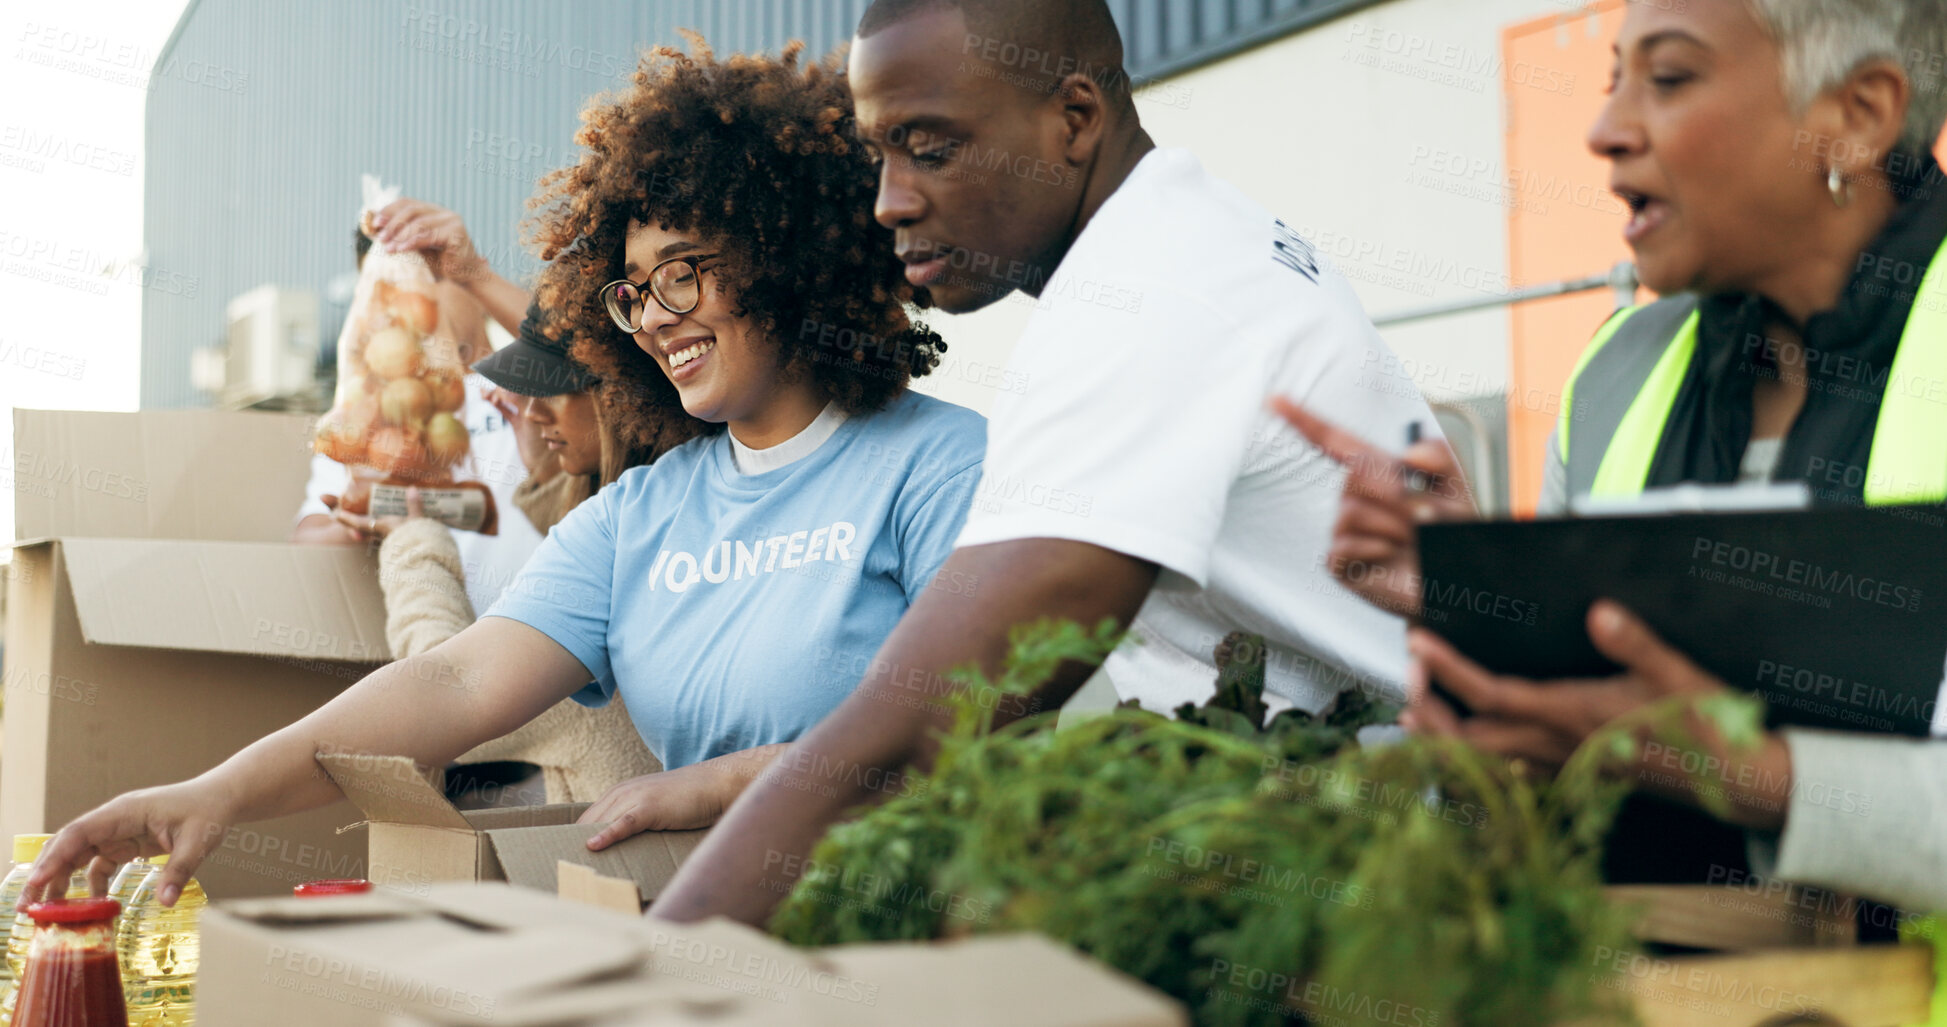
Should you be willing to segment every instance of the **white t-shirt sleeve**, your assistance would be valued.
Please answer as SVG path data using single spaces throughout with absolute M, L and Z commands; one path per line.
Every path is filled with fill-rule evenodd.
M 349 480 L 349 472 L 345 466 L 320 454 L 313 454 L 311 461 L 311 472 L 306 488 L 306 496 L 295 517 L 295 521 L 301 521 L 306 517 L 316 515 L 329 515 L 331 511 L 324 504 L 321 497 L 325 495 L 342 495 Z
M 1210 303 L 1166 286 L 1143 284 L 1121 291 L 1120 309 L 1070 299 L 1038 312 L 1019 342 L 1014 366 L 1023 369 L 1025 388 L 999 403 L 990 426 L 987 457 L 960 547 L 1032 538 L 1057 538 L 1089 543 L 1161 565 L 1204 587 L 1230 495 L 1274 374 L 1265 347 L 1245 344 L 1238 328 Z

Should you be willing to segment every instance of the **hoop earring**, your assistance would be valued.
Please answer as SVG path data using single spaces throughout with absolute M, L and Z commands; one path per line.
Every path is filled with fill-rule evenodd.
M 1834 165 L 1829 170 L 1826 184 L 1835 206 L 1842 209 L 1848 206 L 1852 198 L 1851 186 L 1838 166 Z

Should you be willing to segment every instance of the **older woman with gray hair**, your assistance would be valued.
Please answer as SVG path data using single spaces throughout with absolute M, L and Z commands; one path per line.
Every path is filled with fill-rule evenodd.
M 1620 35 L 1609 99 L 1588 140 L 1632 214 L 1624 230 L 1644 283 L 1664 299 L 1616 313 L 1589 344 L 1564 394 L 1563 417 L 1549 445 L 1542 514 L 1565 512 L 1572 496 L 1626 496 L 1677 483 L 1806 482 L 1822 504 L 1882 505 L 1947 501 L 1947 184 L 1931 152 L 1947 118 L 1947 4 L 1939 0 L 1694 0 L 1681 4 L 1631 4 Z M 1731 800 L 1725 819 L 1777 844 L 1775 875 L 1925 909 L 1947 909 L 1947 745 L 1888 737 L 1790 729 L 1769 733 L 1755 752 L 1735 752 L 1704 731 L 1724 769 L 1703 783 L 1644 764 L 1644 789 L 1693 803 L 1706 788 Z M 1590 639 L 1625 672 L 1603 681 L 1533 682 L 1488 673 L 1429 632 L 1414 631 L 1415 701 L 1403 721 L 1417 732 L 1453 736 L 1539 766 L 1558 766 L 1586 736 L 1615 718 L 1667 696 L 1705 696 L 1727 687 L 1664 643 L 1629 611 L 1605 601 L 1589 611 Z M 1292 423 L 1351 468 L 1332 560 L 1347 584 L 1388 608 L 1418 610 L 1415 521 L 1474 516 L 1464 497 L 1407 491 L 1400 461 L 1292 407 Z M 1413 470 L 1459 474 L 1445 447 L 1422 443 L 1403 458 Z M 1681 833 L 1652 839 L 1665 853 L 1702 847 Z M 1435 682 L 1470 708 L 1464 719 L 1428 685 Z

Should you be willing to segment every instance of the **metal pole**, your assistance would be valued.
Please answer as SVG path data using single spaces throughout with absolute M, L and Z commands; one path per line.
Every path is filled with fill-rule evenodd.
M 1626 261 L 1618 264 L 1605 274 L 1544 284 L 1511 291 L 1502 295 L 1457 301 L 1411 309 L 1374 319 L 1375 326 L 1384 327 L 1421 320 L 1511 305 L 1522 302 L 1607 288 L 1615 290 L 1618 308 L 1632 304 L 1638 283 L 1633 264 Z

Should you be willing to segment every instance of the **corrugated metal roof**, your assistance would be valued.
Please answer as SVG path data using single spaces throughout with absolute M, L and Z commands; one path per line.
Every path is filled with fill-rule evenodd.
M 773 51 L 790 39 L 804 39 L 815 55 L 846 41 L 868 0 L 589 0 L 544 4 L 514 0 L 369 0 L 324 4 L 279 0 L 193 0 L 157 61 L 175 72 L 152 77 L 147 114 L 144 237 L 150 267 L 194 286 L 146 292 L 143 307 L 142 407 L 203 406 L 189 379 L 190 351 L 222 342 L 224 304 L 238 293 L 268 283 L 317 291 L 353 266 L 352 239 L 360 173 L 373 171 L 415 195 L 459 210 L 489 261 L 511 278 L 526 279 L 537 263 L 518 247 L 518 224 L 539 175 L 572 159 L 577 113 L 590 95 L 623 82 L 640 46 L 679 41 L 678 28 L 696 28 L 720 52 Z M 1376 0 L 1109 0 L 1125 37 L 1130 72 L 1141 79 L 1174 73 Z M 344 310 L 325 301 L 321 332 L 333 339 Z

